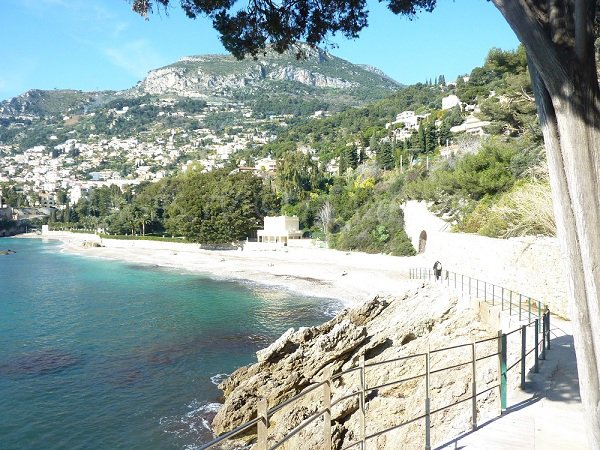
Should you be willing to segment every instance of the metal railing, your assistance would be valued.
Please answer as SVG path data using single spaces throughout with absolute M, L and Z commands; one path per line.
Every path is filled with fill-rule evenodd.
M 540 316 L 508 333 L 498 332 L 497 336 L 471 342 L 430 350 L 426 352 L 367 364 L 364 355 L 360 356 L 359 365 L 332 375 L 330 367 L 326 369 L 320 382 L 315 383 L 297 395 L 271 408 L 265 398 L 257 400 L 256 418 L 218 437 L 199 448 L 204 449 L 215 448 L 219 444 L 232 438 L 246 436 L 251 429 L 255 428 L 256 450 L 277 449 L 321 418 L 322 449 L 328 450 L 332 449 L 332 408 L 344 401 L 357 398 L 358 402 L 357 410 L 359 426 L 358 438 L 345 446 L 343 450 L 354 448 L 366 449 L 367 442 L 385 434 L 422 421 L 424 425 L 423 445 L 426 450 L 432 449 L 431 426 L 432 416 L 466 402 L 471 402 L 471 421 L 469 426 L 474 432 L 478 427 L 478 413 L 477 400 L 482 395 L 497 392 L 499 403 L 499 416 L 507 409 L 508 376 L 511 370 L 520 367 L 520 387 L 524 388 L 528 356 L 533 355 L 533 370 L 538 373 L 540 360 L 545 359 L 546 351 L 550 349 L 550 313 L 546 307 L 543 313 L 539 305 L 538 310 Z M 367 405 L 382 389 L 412 382 L 422 381 L 421 385 L 414 388 L 413 394 L 423 402 L 421 408 L 414 411 L 414 415 L 386 429 L 367 432 Z M 269 421 L 275 414 L 310 394 L 315 394 L 321 390 L 319 403 L 321 407 L 290 430 L 279 441 L 269 442 Z M 461 370 L 470 367 L 471 384 L 470 394 L 448 404 L 431 406 L 436 398 L 430 386 L 432 377 L 453 370 Z M 420 370 L 403 377 L 372 385 L 366 380 L 369 370 L 378 366 L 397 363 L 404 365 L 410 360 L 422 362 L 416 365 Z M 496 380 L 481 387 L 477 382 L 478 367 L 491 357 L 497 360 Z M 442 367 L 436 366 L 435 355 L 459 349 L 469 349 L 470 358 Z M 336 398 L 332 394 L 333 382 L 356 373 L 358 377 L 358 388 Z M 483 282 L 482 293 L 492 289 L 491 301 L 495 303 L 496 297 L 503 301 L 505 292 L 516 294 L 501 287 L 501 297 L 494 296 L 495 285 Z M 520 332 L 520 350 L 509 352 L 508 339 Z M 411 269 L 411 278 L 421 278 L 426 269 Z M 527 347 L 528 328 L 533 328 L 533 345 Z M 521 311 L 522 300 L 517 305 L 507 300 L 507 309 L 512 312 L 512 306 Z M 509 356 L 516 353 L 518 357 L 509 363 Z M 456 276 L 448 276 L 444 279 L 456 282 Z M 461 281 L 461 286 L 471 286 L 470 280 L 467 284 Z M 479 346 L 487 347 L 482 353 Z M 532 299 L 528 300 L 525 304 L 530 305 Z M 454 272 L 444 272 L 450 275 Z
M 476 298 L 483 300 L 494 306 L 500 305 L 502 311 L 508 311 L 510 316 L 518 316 L 519 321 L 526 320 L 531 321 L 533 317 L 541 318 L 547 307 L 537 300 L 507 288 L 469 276 L 450 271 L 443 270 L 438 279 L 434 271 L 428 268 L 414 268 L 409 270 L 409 277 L 412 279 L 436 280 L 449 287 L 451 287 Z

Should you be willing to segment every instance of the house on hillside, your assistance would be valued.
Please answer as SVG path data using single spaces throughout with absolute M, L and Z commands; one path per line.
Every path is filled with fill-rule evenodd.
M 456 95 L 452 94 L 442 98 L 442 110 L 448 110 L 453 108 L 456 106 L 460 106 L 462 110 L 462 105 L 460 99 Z
M 454 133 L 464 132 L 468 134 L 481 135 L 485 135 L 484 127 L 490 125 L 490 122 L 479 119 L 471 114 L 461 125 L 455 126 L 450 129 L 451 132 Z
M 286 245 L 290 239 L 302 239 L 302 232 L 299 228 L 299 218 L 296 216 L 274 216 L 270 217 L 268 216 L 264 218 L 264 229 L 257 231 L 258 242 L 271 243 L 276 243 Z

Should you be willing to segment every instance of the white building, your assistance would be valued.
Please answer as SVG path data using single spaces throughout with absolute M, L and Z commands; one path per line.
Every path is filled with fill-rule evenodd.
M 463 124 L 453 127 L 449 130 L 453 133 L 464 132 L 468 134 L 481 135 L 485 135 L 484 128 L 490 124 L 490 122 L 481 120 L 474 116 L 469 116 Z
M 461 104 L 460 100 L 456 95 L 452 94 L 442 98 L 442 110 L 446 110 L 451 109 L 458 105 L 462 105 Z
M 410 130 L 417 129 L 419 125 L 422 120 L 427 118 L 430 114 L 429 113 L 418 115 L 413 111 L 404 111 L 396 115 L 395 121 L 385 124 L 386 129 L 388 129 L 393 125 L 404 124 L 405 128 Z
M 258 241 L 268 243 L 278 243 L 286 245 L 289 239 L 301 239 L 302 235 L 302 231 L 299 230 L 299 218 L 296 216 L 277 216 L 273 217 L 264 217 L 264 229 L 257 231 Z

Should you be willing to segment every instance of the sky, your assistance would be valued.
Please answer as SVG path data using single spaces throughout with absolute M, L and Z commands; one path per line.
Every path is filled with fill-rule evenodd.
M 185 56 L 205 54 L 226 53 L 209 21 L 204 18 L 189 20 L 178 7 L 150 16 L 148 21 L 133 12 L 128 0 L 2 0 L 0 25 L 0 101 L 19 95 L 31 89 L 121 90 L 131 87 L 144 78 L 148 71 L 170 64 Z M 482 64 L 489 50 L 494 47 L 509 50 L 518 47 L 518 40 L 494 6 L 486 0 L 438 0 L 439 5 L 433 13 L 421 13 L 413 20 L 394 15 L 378 2 L 369 0 L 369 24 L 354 41 L 339 35 L 328 40 L 338 48 L 328 48 L 332 54 L 357 64 L 368 64 L 378 68 L 400 83 L 411 84 L 444 75 L 448 82 Z M 179 0 L 172 0 L 176 6 Z

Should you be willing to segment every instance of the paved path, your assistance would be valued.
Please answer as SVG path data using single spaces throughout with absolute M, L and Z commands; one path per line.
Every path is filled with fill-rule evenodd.
M 588 448 L 582 418 L 583 414 L 579 391 L 576 361 L 570 322 L 561 321 L 553 316 L 551 320 L 551 350 L 547 352 L 546 360 L 540 362 L 540 372 L 529 374 L 525 391 L 519 389 L 508 393 L 508 402 L 511 407 L 500 417 L 481 424 L 477 431 L 466 434 L 439 447 L 436 449 L 462 449 L 471 450 L 475 449 L 506 450 L 526 449 L 545 450 L 583 450 Z

